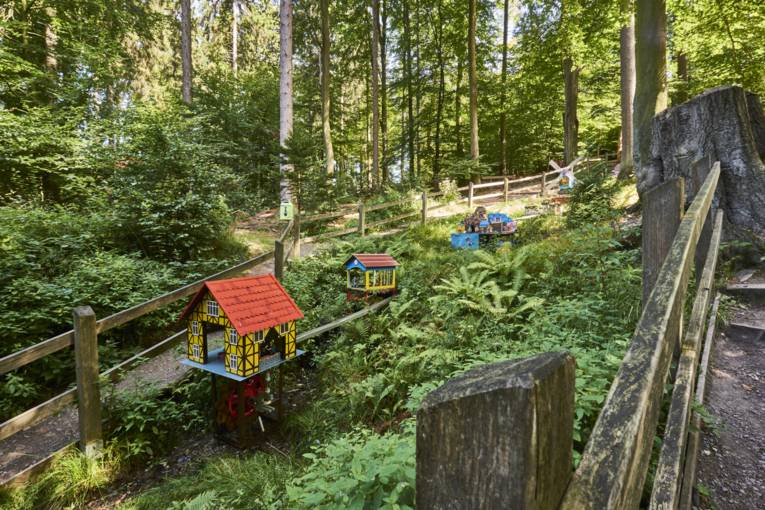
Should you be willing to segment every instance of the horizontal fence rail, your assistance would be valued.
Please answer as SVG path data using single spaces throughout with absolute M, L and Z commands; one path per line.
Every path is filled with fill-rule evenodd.
M 696 246 L 719 179 L 720 167 L 716 162 L 681 222 L 674 240 L 641 316 L 631 343 L 616 376 L 562 504 L 563 509 L 606 509 L 637 508 L 643 488 L 659 415 L 659 402 L 669 368 L 672 348 L 665 336 L 679 323 Z

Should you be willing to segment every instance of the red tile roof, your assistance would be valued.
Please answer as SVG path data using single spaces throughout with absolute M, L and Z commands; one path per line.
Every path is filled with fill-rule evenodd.
M 234 327 L 240 335 L 245 335 L 297 319 L 303 318 L 303 314 L 285 290 L 272 274 L 266 274 L 257 276 L 211 281 L 206 281 L 202 287 L 182 312 L 181 319 L 187 316 L 204 296 L 207 290 L 211 293 Z
M 381 254 L 353 254 L 351 258 L 355 258 L 367 268 L 394 267 L 398 267 L 399 263 L 390 255 L 383 253 Z

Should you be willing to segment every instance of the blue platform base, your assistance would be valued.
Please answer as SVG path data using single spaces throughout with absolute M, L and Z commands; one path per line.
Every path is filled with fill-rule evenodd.
M 460 249 L 475 250 L 479 249 L 479 233 L 451 233 L 451 246 L 456 249 Z
M 265 372 L 291 360 L 286 360 L 277 355 L 266 359 L 261 359 L 258 372 L 244 377 L 233 374 L 226 371 L 224 359 L 218 357 L 218 354 L 224 350 L 220 348 L 209 352 L 208 357 L 208 363 L 204 364 L 199 363 L 186 359 L 182 359 L 179 363 L 236 381 L 245 381 L 257 375 Z M 295 358 L 294 359 L 304 354 L 304 350 L 297 349 Z

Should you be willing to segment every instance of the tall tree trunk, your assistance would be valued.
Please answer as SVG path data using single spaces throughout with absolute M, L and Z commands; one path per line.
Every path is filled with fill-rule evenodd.
M 471 136 L 471 149 L 470 154 L 473 161 L 478 163 L 479 155 L 478 124 L 477 99 L 478 95 L 477 90 L 477 73 L 476 40 L 477 8 L 477 0 L 470 0 L 469 13 L 468 47 L 469 57 L 469 70 L 470 104 Z M 477 174 L 471 175 L 471 180 L 476 181 L 481 177 Z
M 461 89 L 461 85 L 463 73 L 463 58 L 458 54 L 456 55 L 457 61 L 457 72 L 455 88 L 455 152 L 457 157 L 462 157 L 464 154 L 464 149 L 462 144 L 461 131 L 461 95 L 460 97 Z
M 404 41 L 405 45 L 404 60 L 404 70 L 407 93 L 407 110 L 408 120 L 407 131 L 408 135 L 407 138 L 409 165 L 409 172 L 410 182 L 413 184 L 415 180 L 415 154 L 414 143 L 415 139 L 414 128 L 413 93 L 412 80 L 413 82 L 412 71 L 411 34 L 409 15 L 408 1 L 403 1 L 404 17 Z
M 416 79 L 415 108 L 415 117 L 417 120 L 415 124 L 415 140 L 416 162 L 416 173 L 418 179 L 421 175 L 421 168 L 422 160 L 421 155 L 422 151 L 421 146 L 420 123 L 421 91 L 421 78 L 420 39 L 420 8 L 419 1 L 415 0 L 415 34 L 416 38 L 415 45 L 415 75 Z
M 190 105 L 192 100 L 192 63 L 191 40 L 191 15 L 190 0 L 181 0 L 181 40 L 182 74 L 182 99 L 185 104 Z
M 287 142 L 292 135 L 293 125 L 293 74 L 292 51 L 292 0 L 280 0 L 279 16 L 280 20 L 280 96 L 279 100 L 280 116 L 280 128 L 279 137 L 281 149 L 280 174 L 280 202 L 291 202 L 292 197 L 289 180 L 289 175 L 292 170 L 292 165 L 287 163 L 284 151 Z
M 636 5 L 635 35 L 636 43 L 635 50 L 636 72 L 640 78 L 636 83 L 635 97 L 633 110 L 634 128 L 634 162 L 638 181 L 642 181 L 642 166 L 647 164 L 651 158 L 650 148 L 652 133 L 652 124 L 654 116 L 665 109 L 667 105 L 666 66 L 666 13 L 664 0 L 639 0 Z
M 619 178 L 627 178 L 632 172 L 634 167 L 633 156 L 633 100 L 635 92 L 635 83 L 636 79 L 635 66 L 634 19 L 632 0 L 621 0 L 621 11 L 623 22 L 620 33 L 620 79 L 621 111 L 621 156 Z
M 578 149 L 578 121 L 577 112 L 578 90 L 578 79 L 579 69 L 573 67 L 573 61 L 571 57 L 566 57 L 563 62 L 565 106 L 564 111 L 564 163 L 567 165 L 576 158 Z
M 439 81 L 437 97 L 434 148 L 433 175 L 433 186 L 436 186 L 440 179 L 440 161 L 441 155 L 440 151 L 441 145 L 441 127 L 443 111 L 443 106 L 445 90 L 445 61 L 443 55 L 443 34 L 442 11 L 442 1 L 438 0 L 437 5 L 436 33 L 437 41 L 437 55 L 439 71 Z
M 322 125 L 325 148 L 326 166 L 327 176 L 331 178 L 334 174 L 335 170 L 334 150 L 332 141 L 330 117 L 331 117 L 331 91 L 330 82 L 331 78 L 330 63 L 330 44 L 329 11 L 329 0 L 320 0 L 321 18 L 321 50 L 320 55 L 321 61 L 320 72 L 322 108 Z
M 231 58 L 232 70 L 235 76 L 238 71 L 238 44 L 240 11 L 239 0 L 232 0 L 232 53 Z
M 382 182 L 386 184 L 389 180 L 388 160 L 389 156 L 388 154 L 387 103 L 387 52 L 386 48 L 387 30 L 387 16 L 386 1 L 382 0 L 381 5 L 381 24 L 379 29 L 380 39 L 381 80 L 381 160 Z
M 508 36 L 509 0 L 504 0 L 503 17 L 503 45 L 502 54 L 501 77 L 501 88 L 500 95 L 501 99 L 500 128 L 500 137 L 501 167 L 502 175 L 508 175 L 507 160 L 507 147 L 506 124 L 506 93 L 507 71 L 507 59 L 508 55 L 507 46 Z
M 378 81 L 379 77 L 379 0 L 371 0 L 371 78 L 370 85 L 371 89 L 372 115 L 372 174 L 375 182 L 379 182 L 379 129 L 380 125 L 379 112 L 379 85 Z

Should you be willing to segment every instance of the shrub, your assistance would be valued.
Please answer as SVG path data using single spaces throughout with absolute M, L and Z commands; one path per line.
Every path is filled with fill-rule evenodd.
M 362 510 L 382 508 L 396 508 L 405 509 L 414 507 L 415 474 L 415 446 L 412 421 L 405 432 L 379 435 L 367 430 L 361 430 L 345 434 L 323 446 L 314 447 L 312 452 L 305 455 L 311 462 L 305 474 L 287 488 L 290 506 L 294 508 L 328 509 L 343 508 L 354 508 Z

